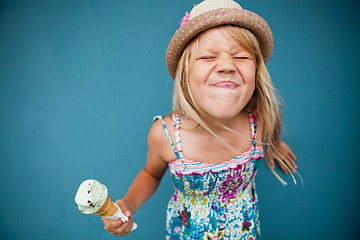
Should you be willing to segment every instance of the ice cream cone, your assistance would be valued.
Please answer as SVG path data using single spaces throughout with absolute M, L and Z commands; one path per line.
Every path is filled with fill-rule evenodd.
M 105 201 L 99 209 L 95 214 L 99 215 L 103 217 L 107 217 L 112 216 L 117 212 L 117 208 L 113 202 L 112 202 L 110 197 L 108 195 Z
M 130 221 L 129 220 L 128 216 L 124 215 L 119 207 L 114 203 L 112 201 L 108 194 L 108 190 L 107 190 L 106 186 L 95 180 L 91 179 L 82 182 L 77 192 L 75 197 L 75 201 L 80 211 L 85 214 L 96 214 L 108 219 L 115 220 L 121 219 L 124 222 Z M 137 228 L 137 224 L 133 223 L 133 230 Z

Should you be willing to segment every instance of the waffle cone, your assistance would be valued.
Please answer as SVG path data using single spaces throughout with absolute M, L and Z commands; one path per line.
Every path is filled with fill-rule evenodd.
M 111 199 L 108 195 L 104 203 L 103 204 L 95 214 L 105 217 L 113 216 L 117 211 L 117 208 L 111 200 Z

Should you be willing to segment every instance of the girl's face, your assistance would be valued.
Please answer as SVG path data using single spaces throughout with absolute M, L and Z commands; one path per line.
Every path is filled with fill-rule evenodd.
M 189 82 L 190 90 L 194 99 L 198 106 L 205 110 L 210 115 L 220 120 L 229 120 L 237 116 L 244 108 L 249 101 L 255 89 L 255 82 L 256 68 L 253 55 L 247 51 L 234 39 L 230 35 L 227 31 L 221 31 L 220 28 L 213 28 L 203 32 L 199 41 L 198 50 L 196 54 L 194 63 L 191 67 Z

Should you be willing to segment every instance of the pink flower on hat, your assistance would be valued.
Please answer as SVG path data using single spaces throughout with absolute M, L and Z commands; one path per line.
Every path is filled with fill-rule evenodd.
M 187 11 L 181 22 L 180 27 L 182 27 L 186 24 L 185 23 L 189 21 L 189 18 L 190 16 L 188 12 Z

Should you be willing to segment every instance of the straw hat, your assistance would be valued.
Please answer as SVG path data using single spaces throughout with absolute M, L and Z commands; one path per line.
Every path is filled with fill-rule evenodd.
M 168 47 L 166 55 L 166 61 L 169 72 L 174 80 L 177 66 L 182 53 L 187 43 L 198 34 L 210 28 L 221 25 L 236 25 L 247 29 L 253 33 L 257 38 L 259 42 L 263 58 L 266 64 L 269 59 L 273 49 L 273 36 L 270 28 L 266 21 L 258 15 L 250 11 L 241 8 L 239 4 L 231 0 L 206 0 L 195 6 L 191 11 L 190 14 L 186 13 L 185 17 L 182 19 L 181 26 L 176 32 L 172 38 Z

